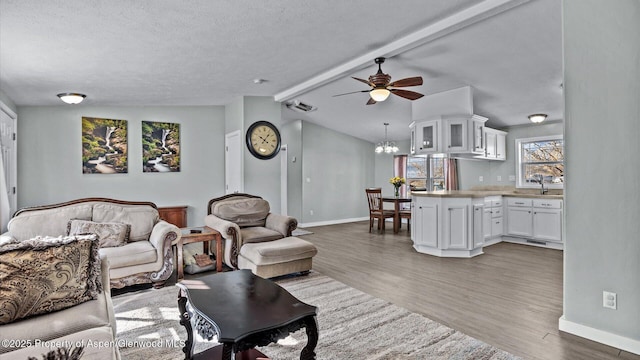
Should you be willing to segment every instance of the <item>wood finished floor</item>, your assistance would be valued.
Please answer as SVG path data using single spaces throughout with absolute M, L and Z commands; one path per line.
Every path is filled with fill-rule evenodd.
M 386 234 L 368 233 L 368 221 L 308 228 L 315 233 L 301 237 L 315 244 L 318 249 L 313 266 L 315 270 L 369 294 L 425 316 L 478 339 L 526 359 L 581 360 L 631 359 L 640 360 L 639 356 L 558 331 L 558 320 L 562 313 L 563 252 L 517 244 L 501 243 L 485 248 L 484 254 L 471 259 L 445 259 L 417 253 L 413 248 L 406 226 L 397 234 L 393 234 L 392 226 L 387 226 Z

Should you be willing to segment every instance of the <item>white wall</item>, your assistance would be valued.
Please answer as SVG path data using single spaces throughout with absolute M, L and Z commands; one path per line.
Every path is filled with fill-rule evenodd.
M 19 207 L 56 203 L 86 197 L 106 197 L 127 200 L 151 201 L 159 206 L 188 205 L 188 222 L 190 226 L 202 225 L 208 199 L 224 194 L 224 108 L 215 106 L 191 107 L 101 107 L 60 105 L 43 107 L 18 107 L 18 168 Z M 99 117 L 128 120 L 128 174 L 83 174 L 81 156 L 81 116 Z M 174 173 L 142 173 L 141 124 L 142 120 L 181 123 L 181 171 Z
M 566 182 L 565 197 L 565 218 L 566 228 L 564 294 L 564 320 L 561 324 L 566 330 L 640 354 L 640 190 L 639 186 L 640 170 L 638 159 L 640 152 L 640 40 L 640 0 L 599 1 L 595 0 L 563 1 L 565 121 Z M 603 308 L 602 290 L 618 293 L 618 310 L 612 310 Z

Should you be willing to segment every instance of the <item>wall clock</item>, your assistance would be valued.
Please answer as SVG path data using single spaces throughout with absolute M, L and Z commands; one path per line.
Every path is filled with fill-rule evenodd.
M 252 155 L 259 159 L 270 159 L 276 156 L 280 150 L 281 146 L 281 139 L 279 131 L 272 123 L 265 121 L 257 121 L 250 126 L 246 134 L 246 144 Z

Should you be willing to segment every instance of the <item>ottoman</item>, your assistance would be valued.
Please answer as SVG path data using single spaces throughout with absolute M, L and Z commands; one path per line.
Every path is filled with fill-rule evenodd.
M 265 278 L 269 278 L 299 272 L 308 272 L 312 267 L 312 257 L 317 254 L 317 249 L 312 243 L 295 237 L 287 237 L 282 239 L 257 243 L 249 243 L 242 245 L 238 259 L 238 269 L 249 269 L 256 275 Z

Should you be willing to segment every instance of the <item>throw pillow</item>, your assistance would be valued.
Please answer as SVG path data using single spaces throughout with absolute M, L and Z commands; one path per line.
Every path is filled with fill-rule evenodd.
M 92 234 L 83 236 L 53 237 L 39 237 L 0 247 L 0 325 L 36 315 L 64 309 L 96 298 L 102 290 L 100 261 L 97 236 Z
M 73 235 L 96 234 L 98 238 L 101 247 L 115 247 L 125 245 L 128 241 L 130 230 L 130 225 L 121 223 L 101 223 L 83 220 L 72 219 L 68 222 L 67 235 Z

